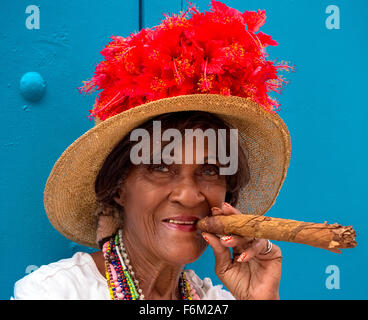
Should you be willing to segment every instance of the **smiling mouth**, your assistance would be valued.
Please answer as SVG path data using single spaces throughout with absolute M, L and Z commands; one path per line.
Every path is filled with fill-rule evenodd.
M 178 217 L 173 217 L 162 220 L 165 226 L 169 228 L 174 230 L 188 232 L 192 232 L 197 230 L 196 225 L 196 224 L 199 219 L 198 217 L 192 216 L 176 216 Z
M 197 220 L 189 221 L 178 220 L 170 219 L 166 219 L 162 221 L 164 221 L 164 222 L 176 224 L 187 225 L 192 225 L 196 224 Z

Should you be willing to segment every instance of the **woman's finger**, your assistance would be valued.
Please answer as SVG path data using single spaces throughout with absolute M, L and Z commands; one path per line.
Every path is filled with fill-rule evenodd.
M 246 262 L 250 260 L 256 256 L 260 255 L 264 252 L 266 252 L 268 245 L 268 241 L 265 239 L 257 239 L 252 242 L 252 244 L 248 248 L 241 253 L 237 259 L 237 262 Z
M 239 210 L 229 204 L 225 202 L 224 201 L 221 207 L 221 209 L 225 215 L 238 214 L 242 214 Z
M 213 216 L 219 215 L 223 215 L 224 214 L 221 208 L 217 207 L 212 207 L 211 210 Z
M 241 214 L 241 212 L 229 204 L 225 202 L 223 202 L 221 206 L 222 207 L 211 207 L 212 215 L 228 215 L 237 214 Z
M 227 247 L 237 247 L 242 249 L 242 250 L 247 248 L 251 245 L 254 240 L 254 238 L 248 237 L 244 237 L 236 235 L 224 235 L 220 237 L 220 239 L 222 244 Z

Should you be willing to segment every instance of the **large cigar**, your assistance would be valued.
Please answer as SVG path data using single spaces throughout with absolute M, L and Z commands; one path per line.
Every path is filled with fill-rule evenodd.
M 338 249 L 353 248 L 357 244 L 355 240 L 356 233 L 351 226 L 343 226 L 336 223 L 332 224 L 304 222 L 286 219 L 276 218 L 266 216 L 243 214 L 236 214 L 232 215 L 227 215 L 209 216 L 202 219 L 197 222 L 197 228 L 203 231 L 223 235 L 230 235 L 230 234 L 248 237 L 263 238 L 278 241 L 284 241 L 304 244 L 338 253 L 342 252 Z

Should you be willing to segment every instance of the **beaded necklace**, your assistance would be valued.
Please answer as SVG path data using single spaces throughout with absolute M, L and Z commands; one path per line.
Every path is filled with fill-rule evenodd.
M 139 282 L 135 277 L 133 270 L 122 240 L 122 230 L 119 230 L 118 234 L 117 234 L 104 244 L 102 249 L 104 257 L 106 277 L 111 299 L 114 300 L 144 300 L 144 295 L 142 291 L 139 287 Z M 183 300 L 200 300 L 200 299 L 194 288 L 194 287 L 188 279 L 185 271 L 182 271 L 179 280 L 179 291 Z

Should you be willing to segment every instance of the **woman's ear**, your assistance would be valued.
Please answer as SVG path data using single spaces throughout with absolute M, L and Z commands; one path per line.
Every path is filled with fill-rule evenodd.
M 120 206 L 124 207 L 125 203 L 125 197 L 126 195 L 125 186 L 121 186 L 118 190 L 118 192 L 117 192 L 119 196 L 113 198 L 115 202 L 119 204 Z

